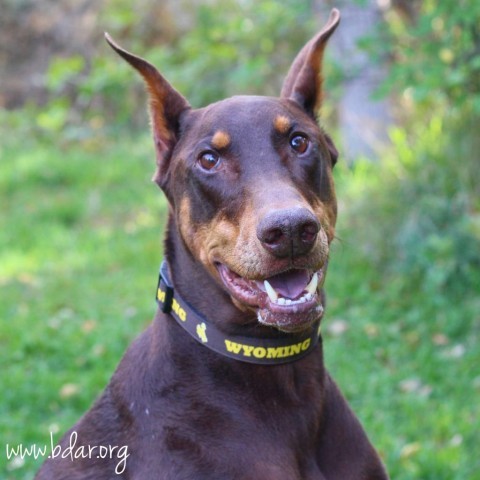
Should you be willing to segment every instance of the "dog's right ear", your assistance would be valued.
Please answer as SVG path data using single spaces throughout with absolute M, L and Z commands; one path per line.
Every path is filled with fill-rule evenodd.
M 179 120 L 182 113 L 191 108 L 186 99 L 171 86 L 155 67 L 145 60 L 125 50 L 115 43 L 109 35 L 105 33 L 106 42 L 125 60 L 143 76 L 149 96 L 149 103 L 153 134 L 155 144 L 157 161 L 157 170 L 153 179 L 162 187 L 166 179 L 166 173 L 172 150 L 178 138 Z

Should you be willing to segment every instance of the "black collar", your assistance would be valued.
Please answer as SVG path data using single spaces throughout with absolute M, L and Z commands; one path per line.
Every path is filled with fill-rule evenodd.
M 195 311 L 187 302 L 182 299 L 174 289 L 169 273 L 168 265 L 165 260 L 161 264 L 156 296 L 156 300 L 162 312 L 169 314 L 175 319 L 180 326 L 199 342 L 217 353 L 240 361 L 257 364 L 272 365 L 288 363 L 304 357 L 314 350 L 319 340 L 320 333 L 319 322 L 315 326 L 312 333 L 287 334 L 277 338 L 266 338 L 235 336 L 226 335 L 204 317 Z

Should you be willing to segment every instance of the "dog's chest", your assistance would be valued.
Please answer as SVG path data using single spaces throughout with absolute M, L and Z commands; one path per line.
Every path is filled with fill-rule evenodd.
M 257 478 L 277 480 L 320 480 L 324 479 L 317 465 L 315 448 L 319 425 L 320 403 L 315 394 L 287 408 L 274 399 L 264 399 L 260 407 L 257 398 L 253 401 L 246 396 L 230 396 L 227 403 L 219 403 L 218 399 L 223 397 L 217 392 L 210 397 L 191 401 L 185 399 L 177 401 L 174 411 L 164 405 L 155 410 L 151 409 L 149 418 L 142 427 L 142 457 L 156 460 L 156 472 L 165 474 L 165 480 L 172 478 L 220 480 L 225 479 L 251 480 Z M 167 471 L 175 464 L 175 472 L 170 475 Z M 151 474 L 151 463 L 146 473 Z M 142 462 L 138 466 L 142 471 Z
M 136 465 L 132 472 L 134 478 L 157 478 L 163 480 L 189 479 L 194 480 L 250 480 L 254 479 L 271 480 L 325 480 L 316 462 L 314 450 L 308 451 L 308 448 L 301 452 L 292 450 L 289 446 L 281 442 L 274 444 L 264 444 L 263 439 L 253 436 L 249 439 L 245 438 L 235 439 L 225 437 L 223 445 L 219 443 L 219 439 L 204 439 L 202 445 L 194 444 L 177 437 L 175 441 L 184 443 L 175 445 L 176 450 L 172 450 L 172 443 L 167 449 L 165 445 L 152 445 L 144 450 L 145 460 Z M 171 437 L 168 442 L 173 442 Z

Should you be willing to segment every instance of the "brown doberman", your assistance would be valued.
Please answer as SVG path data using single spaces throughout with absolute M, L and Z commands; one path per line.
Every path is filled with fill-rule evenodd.
M 169 202 L 168 229 L 157 291 L 158 312 L 151 326 L 130 346 L 102 396 L 61 441 L 37 474 L 37 480 L 75 479 L 202 480 L 381 480 L 389 477 L 360 424 L 324 367 L 320 325 L 324 309 L 323 286 L 337 214 L 332 172 L 338 154 L 330 138 L 317 124 L 316 118 L 322 99 L 321 63 L 327 41 L 339 23 L 339 11 L 333 10 L 326 26 L 298 54 L 284 82 L 280 97 L 237 96 L 194 110 L 151 64 L 119 47 L 107 36 L 110 46 L 142 75 L 148 89 L 157 164 L 154 180 L 163 190 Z

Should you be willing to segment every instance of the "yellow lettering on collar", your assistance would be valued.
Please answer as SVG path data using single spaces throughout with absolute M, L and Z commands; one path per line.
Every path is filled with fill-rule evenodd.
M 206 329 L 207 327 L 205 323 L 204 322 L 200 324 L 198 324 L 197 323 L 196 332 L 202 343 L 207 343 L 208 341 L 208 339 L 206 333 Z
M 301 350 L 302 344 L 300 343 L 292 345 L 289 348 L 289 354 L 288 356 L 296 355 L 301 353 Z
M 172 302 L 172 310 L 177 314 L 181 321 L 185 322 L 186 320 L 186 313 L 185 311 L 180 305 L 175 298 L 174 298 Z
M 306 351 L 310 346 L 311 342 L 311 338 L 307 338 L 301 345 L 301 347 L 302 351 Z
M 256 347 L 255 349 L 254 347 L 253 353 L 254 357 L 259 358 L 263 358 L 265 357 L 267 352 L 265 348 L 261 347 Z
M 255 347 L 247 345 L 242 345 L 243 351 L 243 355 L 247 357 L 250 357 Z
M 267 350 L 267 358 L 282 358 L 286 356 L 285 351 L 287 347 L 269 347 Z
M 236 354 L 239 354 L 241 350 L 242 346 L 242 345 L 231 341 L 226 339 L 225 341 L 225 345 L 228 352 Z
M 166 295 L 165 291 L 164 291 L 159 288 L 158 287 L 157 294 L 157 298 L 159 301 L 164 302 L 165 300 L 165 295 Z
M 307 339 L 296 344 L 279 347 L 270 347 L 266 348 L 262 347 L 258 347 L 238 343 L 225 339 L 225 345 L 228 352 L 246 357 L 251 357 L 252 355 L 256 358 L 266 358 L 270 359 L 290 357 L 297 355 L 307 350 L 311 344 L 311 338 L 307 338 Z

